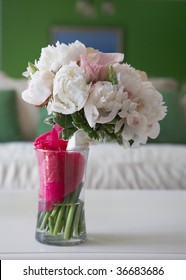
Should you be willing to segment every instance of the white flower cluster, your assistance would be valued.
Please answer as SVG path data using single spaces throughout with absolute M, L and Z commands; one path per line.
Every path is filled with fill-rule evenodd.
M 122 63 L 124 55 L 120 53 L 103 53 L 91 48 L 87 48 L 79 40 L 69 45 L 57 42 L 55 46 L 50 46 L 43 48 L 39 60 L 29 66 L 24 74 L 29 80 L 28 88 L 22 94 L 23 99 L 27 102 L 40 107 L 46 106 L 49 114 L 72 115 L 79 111 L 84 119 L 82 129 L 89 133 L 87 126 L 89 126 L 91 132 L 88 134 L 91 139 L 92 131 L 99 135 L 102 128 L 106 129 L 107 124 L 108 135 L 119 135 L 122 143 L 128 145 L 138 146 L 140 143 L 145 144 L 148 138 L 156 138 L 160 131 L 159 121 L 165 117 L 166 113 L 166 108 L 163 102 L 162 96 L 148 80 L 146 74 L 137 70 L 125 63 Z M 72 117 L 72 124 L 75 128 L 74 132 L 79 128 L 74 123 Z

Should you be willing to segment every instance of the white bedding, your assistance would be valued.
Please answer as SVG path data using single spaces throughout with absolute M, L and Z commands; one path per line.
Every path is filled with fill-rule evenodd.
M 97 189 L 182 189 L 186 189 L 186 145 L 162 145 L 158 144 L 141 146 L 140 148 L 135 150 L 129 149 L 126 150 L 116 144 L 99 144 L 101 145 L 91 146 L 90 149 L 87 169 L 86 184 L 86 188 Z M 10 143 L 0 144 L 0 190 L 17 189 L 31 190 L 38 188 L 38 174 L 34 149 L 32 143 L 28 142 L 18 142 L 14 143 Z

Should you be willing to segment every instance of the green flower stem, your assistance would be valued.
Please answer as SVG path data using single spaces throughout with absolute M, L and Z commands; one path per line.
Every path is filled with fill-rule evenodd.
M 46 212 L 41 224 L 40 229 L 43 230 L 44 230 L 47 224 L 50 213 L 50 211 L 48 212 Z
M 72 230 L 71 228 L 73 223 L 74 214 L 76 209 L 76 204 L 74 203 L 72 204 L 71 204 L 68 215 L 66 222 L 65 228 L 64 231 L 64 236 L 63 236 L 65 240 L 67 240 L 71 238 L 71 234 Z
M 85 230 L 85 224 L 84 213 L 84 209 L 82 209 L 80 218 L 78 228 L 78 235 L 81 231 Z
M 60 231 L 61 223 L 64 211 L 64 207 L 63 204 L 60 208 L 60 209 L 57 216 L 57 220 L 56 220 L 53 232 L 53 235 L 58 235 L 56 234 Z
M 82 214 L 84 202 L 81 200 L 79 200 L 79 196 L 83 185 L 82 182 L 77 189 L 73 192 L 68 195 L 63 199 L 62 203 L 55 204 L 53 210 L 45 212 L 41 211 L 38 215 L 38 222 L 37 227 L 46 232 L 50 231 L 49 232 L 50 235 L 55 236 L 59 233 L 63 234 L 63 238 L 66 240 L 70 239 L 73 235 L 77 237 L 79 234 L 81 226 L 83 217 Z
M 44 212 L 40 212 L 38 215 L 38 220 L 37 227 L 40 228 L 43 220 L 46 213 Z
M 75 211 L 77 207 L 77 201 L 80 194 L 82 188 L 82 184 L 80 184 L 80 186 L 71 194 L 69 198 L 70 202 L 70 208 L 66 210 L 68 211 L 66 218 L 66 222 L 64 232 L 64 239 L 66 240 L 70 239 L 72 234 L 73 234 L 73 228 L 72 230 L 73 224 L 75 213 Z
M 54 217 L 53 218 L 55 217 L 57 212 L 59 208 L 59 205 L 55 205 L 55 206 L 51 213 L 50 217 Z
M 54 218 L 50 216 L 48 220 L 49 221 L 48 226 L 49 224 L 49 231 L 51 235 L 53 235 L 54 225 Z
M 74 230 L 73 232 L 74 236 L 78 236 L 79 234 L 79 223 L 81 222 L 80 220 L 81 214 L 83 207 L 84 204 L 83 201 L 80 201 L 80 202 L 77 207 L 76 214 L 75 212 L 74 225 Z
M 68 204 L 66 205 L 65 203 L 65 222 L 67 220 L 69 211 L 70 209 L 70 205 Z

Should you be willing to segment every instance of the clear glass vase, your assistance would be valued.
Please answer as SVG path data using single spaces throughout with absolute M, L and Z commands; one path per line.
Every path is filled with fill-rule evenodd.
M 80 149 L 72 151 L 56 151 L 36 149 L 37 160 L 39 173 L 39 183 L 38 206 L 38 213 L 36 231 L 36 240 L 44 244 L 62 246 L 75 245 L 84 242 L 86 239 L 86 227 L 84 205 L 84 184 L 88 154 L 88 149 Z

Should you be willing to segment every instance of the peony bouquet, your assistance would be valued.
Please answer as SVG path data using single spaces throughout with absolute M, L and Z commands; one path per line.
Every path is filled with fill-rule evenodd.
M 33 64 L 29 63 L 27 70 L 23 75 L 29 78 L 28 88 L 22 94 L 24 100 L 29 103 L 41 107 L 46 106 L 49 115 L 52 115 L 45 121 L 51 124 L 57 124 L 63 127 L 61 138 L 65 139 L 70 139 L 77 132 L 88 141 L 115 141 L 122 145 L 135 147 L 146 143 L 149 137 L 153 139 L 157 137 L 160 131 L 159 121 L 165 117 L 166 111 L 161 95 L 148 80 L 146 73 L 135 69 L 126 63 L 122 63 L 124 55 L 120 53 L 104 53 L 92 48 L 87 48 L 80 41 L 76 41 L 68 45 L 57 42 L 55 46 L 49 46 L 42 49 L 40 59 Z
M 138 70 L 123 62 L 124 55 L 120 53 L 104 53 L 92 48 L 87 48 L 82 42 L 77 41 L 68 45 L 57 42 L 55 46 L 49 46 L 42 49 L 40 59 L 33 64 L 29 62 L 27 70 L 24 74 L 29 80 L 27 89 L 23 92 L 22 96 L 25 101 L 39 107 L 46 107 L 49 116 L 45 121 L 53 126 L 52 131 L 38 137 L 34 143 L 36 149 L 40 175 L 39 208 L 37 234 L 45 233 L 49 236 L 62 236 L 63 240 L 70 240 L 85 235 L 84 206 L 81 194 L 86 163 L 86 156 L 78 149 L 86 149 L 91 141 L 97 142 L 102 141 L 114 141 L 126 147 L 136 147 L 147 142 L 148 138 L 156 138 L 160 131 L 159 121 L 165 117 L 166 109 L 161 95 L 148 80 L 146 73 Z

